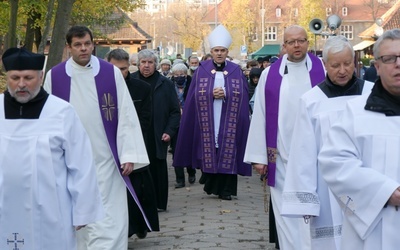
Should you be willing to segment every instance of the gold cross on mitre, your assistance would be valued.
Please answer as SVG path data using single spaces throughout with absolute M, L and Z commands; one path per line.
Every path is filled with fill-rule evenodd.
M 101 108 L 105 117 L 107 121 L 112 121 L 114 113 L 116 108 L 114 103 L 113 98 L 110 93 L 106 93 L 103 97 Z

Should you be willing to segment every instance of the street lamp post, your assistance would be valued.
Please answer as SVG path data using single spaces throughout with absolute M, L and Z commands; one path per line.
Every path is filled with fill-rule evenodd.
M 150 24 L 154 25 L 153 26 L 153 46 L 152 44 L 154 50 L 155 48 L 156 50 L 156 35 L 155 26 L 155 22 L 154 22 Z
M 265 15 L 264 0 L 262 0 L 261 18 L 262 24 L 261 22 L 261 26 L 262 40 L 261 38 L 262 43 L 262 47 L 264 46 L 265 40 Z
M 215 16 L 215 29 L 217 27 L 218 23 L 218 2 L 219 1 L 215 0 L 215 14 L 214 12 Z

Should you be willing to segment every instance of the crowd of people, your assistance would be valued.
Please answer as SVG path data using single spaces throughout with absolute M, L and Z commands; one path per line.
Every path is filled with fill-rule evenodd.
M 67 250 L 128 249 L 128 237 L 145 238 L 148 232 L 160 230 L 158 214 L 168 209 L 168 150 L 172 153 L 176 179 L 175 188 L 181 188 L 199 182 L 206 194 L 227 201 L 237 198 L 238 175 L 251 176 L 253 171 L 260 174 L 260 179 L 270 187 L 270 239 L 278 250 L 341 250 L 368 249 L 395 250 L 400 243 L 395 229 L 400 220 L 398 209 L 400 205 L 400 176 L 398 151 L 400 147 L 400 29 L 387 30 L 378 39 L 373 48 L 374 57 L 368 69 L 356 62 L 352 44 L 342 35 L 332 36 L 327 39 L 320 58 L 309 52 L 309 42 L 306 30 L 297 24 L 285 28 L 281 54 L 247 61 L 246 65 L 241 66 L 228 57 L 233 37 L 223 25 L 219 25 L 208 36 L 210 52 L 201 59 L 195 55 L 185 59 L 160 59 L 155 51 L 144 49 L 132 56 L 122 49 L 109 51 L 103 60 L 93 55 L 94 46 L 92 30 L 84 26 L 72 26 L 66 34 L 67 48 L 71 55 L 69 59 L 55 66 L 47 73 L 42 87 L 45 57 L 20 48 L 11 48 L 3 53 L 2 60 L 6 75 L 7 89 L 0 97 L 0 193 L 0 249 L 8 249 L 12 238 L 24 237 L 24 246 L 28 249 L 63 249 Z

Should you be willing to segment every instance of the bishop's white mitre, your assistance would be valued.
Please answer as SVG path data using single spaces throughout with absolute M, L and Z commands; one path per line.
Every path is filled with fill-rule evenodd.
M 228 30 L 222 25 L 218 25 L 210 34 L 208 37 L 209 42 L 210 46 L 211 49 L 215 47 L 220 46 L 229 49 L 230 46 L 232 42 L 232 38 Z

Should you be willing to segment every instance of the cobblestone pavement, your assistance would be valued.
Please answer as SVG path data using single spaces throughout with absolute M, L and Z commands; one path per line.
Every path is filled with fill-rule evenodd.
M 264 193 L 262 184 L 257 173 L 253 173 L 253 177 L 246 177 L 238 176 L 238 196 L 229 201 L 221 200 L 216 195 L 207 195 L 203 190 L 203 186 L 198 183 L 201 172 L 197 171 L 195 183 L 190 185 L 186 180 L 186 187 L 175 190 L 175 176 L 173 167 L 169 167 L 169 198 L 167 211 L 159 213 L 160 225 L 160 232 L 150 232 L 145 239 L 138 239 L 135 234 L 129 240 L 129 250 L 136 249 L 152 250 L 161 249 L 191 249 L 195 250 L 210 249 L 262 249 L 271 250 L 275 249 L 273 244 L 269 243 L 268 214 L 264 209 Z M 168 155 L 169 159 L 169 166 L 171 166 L 171 155 Z

